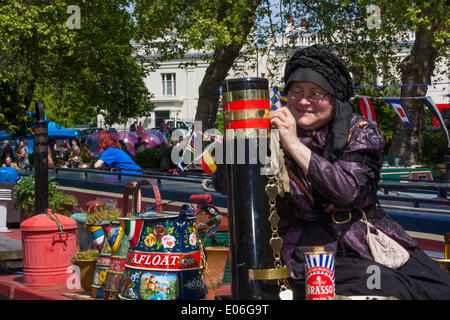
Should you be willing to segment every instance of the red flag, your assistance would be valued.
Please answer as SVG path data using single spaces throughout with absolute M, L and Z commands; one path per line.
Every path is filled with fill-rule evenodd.
M 376 123 L 376 119 L 375 114 L 371 101 L 369 97 L 360 97 L 359 100 L 361 110 L 363 117 L 367 119 L 372 122 Z

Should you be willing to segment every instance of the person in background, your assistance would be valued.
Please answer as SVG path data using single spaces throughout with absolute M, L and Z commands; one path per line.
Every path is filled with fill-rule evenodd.
M 169 122 L 167 124 L 166 132 L 166 136 L 167 140 L 171 139 L 172 131 L 172 124 L 173 123 Z
M 135 153 L 137 153 L 139 148 L 143 143 L 142 140 L 142 136 L 141 138 L 139 135 L 138 140 L 134 145 Z
M 55 166 L 53 160 L 52 154 L 52 150 L 49 144 L 48 149 L 48 153 L 47 162 L 48 168 L 54 168 Z
M 94 163 L 94 168 L 99 169 L 106 165 L 115 168 L 120 169 L 122 173 L 137 174 L 142 175 L 142 170 L 140 166 L 136 164 L 126 152 L 122 150 L 121 146 L 114 132 L 108 130 L 104 130 L 99 133 L 99 140 L 100 147 L 104 150 L 101 155 L 99 159 Z
M 6 157 L 10 157 L 13 162 L 15 159 L 14 157 L 14 153 L 11 146 L 10 145 L 8 140 L 4 140 L 3 142 L 2 159 L 2 164 L 5 163 Z
M 77 168 L 79 163 L 80 163 L 80 159 L 81 151 L 79 145 L 78 147 L 78 143 L 77 139 L 73 139 L 72 142 L 72 148 L 71 152 L 70 163 L 72 168 Z
M 2 165 L 2 167 L 11 167 L 17 170 L 19 170 L 19 168 L 15 162 L 13 162 L 10 156 L 7 156 L 5 159 L 5 164 Z
M 61 144 L 59 149 L 60 155 L 59 154 L 60 160 L 60 167 L 64 168 L 68 168 L 70 164 L 69 160 L 70 154 L 70 147 L 67 140 L 63 140 L 63 141 Z
M 136 124 L 137 126 L 137 122 L 135 120 L 135 123 L 134 121 L 130 127 L 130 132 L 131 132 L 135 133 L 137 129 Z
M 137 127 L 137 134 L 139 135 L 143 133 L 144 131 L 144 127 L 143 127 L 141 122 L 140 121 Z
M 127 146 L 124 141 L 125 140 L 119 140 L 120 146 L 121 144 L 121 149 L 126 152 L 129 156 L 131 155 L 129 151 L 128 150 Z
M 29 160 L 28 157 L 28 150 L 27 146 L 24 141 L 25 140 L 20 140 L 19 143 L 18 147 L 16 150 L 16 154 L 18 161 L 20 169 L 25 169 L 30 166 Z

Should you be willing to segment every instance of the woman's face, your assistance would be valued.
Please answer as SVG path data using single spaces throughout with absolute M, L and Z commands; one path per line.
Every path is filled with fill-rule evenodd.
M 331 120 L 333 116 L 333 106 L 332 102 L 333 98 L 329 93 L 313 83 L 309 82 L 295 82 L 291 84 L 288 94 L 288 102 L 287 106 L 295 119 L 298 126 L 305 130 L 312 130 L 320 128 Z M 315 101 L 311 103 L 310 99 Z

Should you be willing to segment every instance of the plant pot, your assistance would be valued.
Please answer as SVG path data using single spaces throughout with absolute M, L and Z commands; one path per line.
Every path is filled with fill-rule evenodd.
M 205 247 L 204 249 L 206 252 L 207 267 L 209 271 L 209 275 L 205 268 L 203 274 L 207 288 L 215 288 L 219 287 L 222 283 L 225 270 L 227 262 L 229 255 L 229 248 L 225 247 Z
M 75 265 L 77 265 L 80 269 L 80 283 L 85 292 L 89 293 L 89 295 L 92 291 L 92 286 L 91 288 L 92 283 L 93 283 L 97 260 L 75 260 Z
M 106 203 L 104 201 L 98 200 L 91 200 L 86 203 L 88 207 L 87 210 L 88 214 L 89 214 L 94 210 L 102 208 L 106 206 Z

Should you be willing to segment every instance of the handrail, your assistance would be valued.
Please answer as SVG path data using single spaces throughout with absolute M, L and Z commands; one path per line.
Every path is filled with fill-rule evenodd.
M 114 171 L 107 171 L 91 169 L 65 168 L 49 168 L 49 175 L 53 173 L 55 176 L 60 171 L 67 172 L 71 172 L 80 174 L 84 174 L 84 178 L 88 180 L 88 174 L 97 175 L 104 175 L 117 176 L 118 180 L 121 180 L 120 177 L 123 176 L 131 177 L 141 179 L 151 178 L 157 180 L 159 185 L 161 180 L 167 180 L 172 181 L 192 183 L 196 183 L 201 184 L 202 182 L 207 176 L 193 175 L 194 174 L 186 175 L 175 175 L 168 173 L 160 172 L 156 172 L 142 171 L 145 173 L 141 175 L 135 174 L 125 173 Z M 32 169 L 27 171 L 18 172 L 19 176 L 26 176 L 35 174 Z
M 412 182 L 408 181 L 402 182 L 400 182 L 404 180 L 397 180 L 397 182 L 393 182 L 381 181 L 378 183 L 378 187 L 381 188 L 386 188 L 393 189 L 391 188 L 402 189 L 406 189 L 429 190 L 437 190 L 438 188 L 442 189 L 446 191 L 450 191 L 450 183 L 434 182 L 429 181 L 427 182 L 423 182 L 423 180 L 420 182 Z
M 168 173 L 143 170 L 143 175 L 139 175 L 119 172 L 114 172 L 91 169 L 65 168 L 48 168 L 52 173 L 56 174 L 60 171 L 67 172 L 71 172 L 84 174 L 85 179 L 88 179 L 88 175 L 104 175 L 117 176 L 118 180 L 123 176 L 144 179 L 153 178 L 160 185 L 162 180 L 171 181 L 201 184 L 204 179 L 210 177 L 206 175 L 187 174 L 175 175 Z M 450 191 L 450 183 L 446 183 L 420 180 L 416 182 L 405 181 L 404 179 L 397 180 L 391 179 L 393 181 L 383 181 L 388 179 L 382 179 L 378 184 L 378 190 L 386 194 L 378 196 L 387 200 L 387 192 L 390 191 L 400 190 L 419 193 L 421 192 L 432 191 L 436 192 L 438 198 L 447 198 L 441 196 L 443 192 L 444 194 Z M 402 201 L 415 202 L 419 201 L 423 203 L 437 203 L 429 199 L 408 198 L 407 197 L 394 199 Z M 33 170 L 28 170 L 28 172 L 19 172 L 19 176 L 33 174 Z
M 376 195 L 379 199 L 388 201 L 405 202 L 418 203 L 438 205 L 446 205 L 450 206 L 450 200 L 434 199 L 423 198 L 409 197 L 396 196 L 388 195 Z
M 439 213 L 450 214 L 450 210 L 439 209 L 429 208 L 418 208 L 414 207 L 398 206 L 382 204 L 380 204 L 382 208 L 386 208 L 402 210 L 415 211 L 422 212 L 422 214 L 425 210 L 428 213 Z

